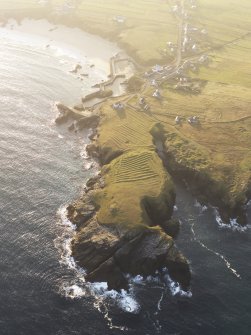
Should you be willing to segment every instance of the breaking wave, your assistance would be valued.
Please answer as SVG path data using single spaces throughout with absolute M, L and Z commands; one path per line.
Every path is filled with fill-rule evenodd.
M 72 256 L 71 243 L 76 233 L 76 227 L 67 217 L 67 210 L 65 205 L 58 210 L 59 225 L 61 226 L 62 230 L 61 236 L 54 241 L 56 247 L 59 251 L 61 256 L 60 263 L 64 265 L 69 269 L 73 271 L 74 277 L 64 281 L 59 290 L 61 294 L 70 299 L 80 299 L 85 296 L 94 298 L 93 306 L 104 316 L 110 329 L 114 329 L 127 330 L 127 328 L 123 326 L 117 326 L 113 324 L 112 319 L 109 315 L 109 311 L 110 307 L 115 305 L 125 312 L 136 314 L 140 311 L 140 306 L 135 297 L 133 286 L 132 284 L 129 291 L 122 290 L 120 293 L 114 290 L 108 290 L 107 282 L 95 283 L 86 282 L 85 277 L 86 271 L 78 266 Z
M 208 207 L 206 205 L 202 205 L 201 203 L 196 200 L 195 199 L 195 203 L 194 206 L 199 209 L 200 213 L 201 214 L 208 210 Z
M 237 219 L 231 219 L 229 224 L 224 223 L 219 214 L 218 210 L 216 208 L 215 210 L 215 216 L 217 224 L 218 224 L 219 228 L 224 229 L 233 230 L 231 231 L 238 232 L 246 232 L 248 230 L 249 226 L 250 225 L 242 226 L 239 223 L 238 225 Z
M 119 329 L 124 331 L 128 330 L 127 327 L 114 325 L 112 318 L 109 314 L 109 310 L 113 306 L 120 308 L 123 312 L 137 314 L 141 311 L 141 307 L 136 298 L 135 293 L 137 286 L 154 284 L 161 289 L 161 295 L 158 301 L 155 315 L 156 317 L 161 310 L 161 306 L 165 296 L 165 293 L 169 292 L 169 295 L 174 296 L 192 298 L 192 291 L 183 291 L 179 284 L 171 279 L 166 268 L 160 272 L 156 271 L 155 275 L 144 278 L 140 275 L 134 276 L 135 277 L 127 275 L 129 282 L 129 291 L 122 290 L 118 292 L 114 290 L 109 290 L 106 282 L 89 283 L 85 279 L 86 271 L 79 267 L 72 256 L 71 246 L 72 240 L 76 233 L 76 227 L 67 217 L 67 206 L 63 206 L 58 211 L 59 224 L 62 229 L 61 236 L 55 240 L 55 246 L 59 251 L 61 256 L 60 263 L 72 271 L 74 275 L 73 278 L 64 281 L 59 290 L 62 295 L 69 299 L 80 299 L 84 297 L 92 297 L 94 300 L 93 305 L 103 316 L 105 318 L 110 329 Z M 161 329 L 161 326 L 156 319 L 156 328 Z

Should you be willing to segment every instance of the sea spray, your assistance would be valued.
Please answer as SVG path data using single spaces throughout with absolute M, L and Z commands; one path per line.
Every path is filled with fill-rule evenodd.
M 67 218 L 67 206 L 63 206 L 58 210 L 59 224 L 62 229 L 61 236 L 55 239 L 55 247 L 59 250 L 61 257 L 60 263 L 65 266 L 73 272 L 74 278 L 68 280 L 66 279 L 61 285 L 59 290 L 61 294 L 70 299 L 80 299 L 85 296 L 94 298 L 93 306 L 102 313 L 110 329 L 119 329 L 124 331 L 128 329 L 123 326 L 117 326 L 113 324 L 112 317 L 108 315 L 110 307 L 115 305 L 125 312 L 136 314 L 140 311 L 140 306 L 135 297 L 133 285 L 130 285 L 129 291 L 122 290 L 120 293 L 114 290 L 108 290 L 107 282 L 95 283 L 86 282 L 85 277 L 86 273 L 85 270 L 78 266 L 72 256 L 71 246 L 72 240 L 76 233 L 76 226 Z
M 227 223 L 224 223 L 219 214 L 218 210 L 215 208 L 214 207 L 215 217 L 216 221 L 220 229 L 226 229 L 231 230 L 234 232 L 239 232 L 241 233 L 246 232 L 249 227 L 248 225 L 244 226 L 241 226 L 239 223 L 238 225 L 237 219 L 233 218 L 234 219 L 230 219 L 230 223 L 226 224 Z
M 208 210 L 208 206 L 204 205 L 202 205 L 199 201 L 195 200 L 194 206 L 199 209 L 200 213 L 201 214 L 202 214 Z

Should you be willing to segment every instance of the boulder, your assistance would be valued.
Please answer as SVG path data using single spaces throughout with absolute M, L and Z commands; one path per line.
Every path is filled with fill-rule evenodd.
M 70 71 L 70 73 L 76 73 L 83 68 L 82 67 L 80 64 L 76 64 L 76 65 L 73 70 Z

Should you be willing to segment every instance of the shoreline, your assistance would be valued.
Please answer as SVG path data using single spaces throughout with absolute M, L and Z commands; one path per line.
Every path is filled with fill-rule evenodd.
M 101 158 L 101 156 L 99 156 L 98 152 L 95 152 L 95 148 L 96 149 L 95 147 L 94 149 L 93 142 L 88 149 L 89 153 L 90 154 L 94 154 L 95 157 L 100 159 L 100 157 L 102 162 L 103 161 L 105 160 Z M 97 128 L 100 123 L 99 124 L 100 118 L 97 122 L 97 117 L 95 121 L 96 123 L 94 124 L 94 128 L 97 129 Z M 98 136 L 97 131 L 98 130 L 94 130 L 94 132 L 92 136 L 92 143 L 94 138 L 97 134 Z M 91 127 L 91 123 L 88 123 L 93 121 L 88 120 L 88 121 L 86 120 L 84 121 L 83 119 L 83 124 L 85 124 L 85 121 L 86 121 L 89 127 L 90 125 Z M 95 182 L 93 185 L 94 189 L 96 187 Z M 104 101 L 100 102 L 100 104 L 104 103 L 102 102 Z M 104 164 L 101 164 L 101 168 L 102 166 Z M 186 167 L 185 170 L 186 171 L 187 171 Z M 175 158 L 174 159 L 175 161 Z M 190 171 L 189 172 L 190 174 Z M 227 215 L 226 216 L 227 218 Z
M 130 56 L 134 63 L 135 67 L 143 70 L 147 67 L 151 66 L 159 60 L 153 60 L 145 63 L 141 63 L 140 59 L 137 60 L 135 50 L 131 49 L 129 46 L 121 42 L 116 34 L 112 34 L 106 33 L 100 29 L 96 29 L 84 24 L 84 22 L 79 19 L 74 15 L 68 18 L 67 15 L 63 15 L 52 13 L 46 7 L 42 7 L 40 12 L 31 10 L 30 12 L 26 10 L 22 11 L 17 11 L 13 10 L 9 12 L 4 13 L 4 15 L 0 16 L 0 23 L 1 27 L 5 27 L 8 23 L 9 20 L 14 20 L 19 26 L 25 19 L 38 21 L 39 20 L 47 20 L 51 25 L 55 26 L 60 25 L 73 29 L 78 29 L 85 33 L 95 36 L 100 39 L 116 44 L 120 49 L 125 51 L 128 56 Z
M 25 17 L 22 21 L 18 23 L 13 19 L 10 18 L 1 28 L 3 37 L 8 37 L 13 39 L 14 42 L 17 39 L 23 43 L 31 44 L 39 47 L 49 52 L 55 51 L 58 56 L 67 56 L 76 59 L 76 63 L 81 61 L 81 65 L 91 69 L 95 70 L 94 66 L 96 66 L 103 72 L 102 79 L 109 75 L 110 68 L 109 63 L 111 57 L 121 51 L 119 47 L 114 43 L 104 39 L 97 35 L 91 34 L 79 28 L 73 28 L 66 25 L 60 24 L 57 25 L 51 22 L 47 18 L 39 19 Z M 74 34 L 75 38 L 73 41 L 70 34 Z M 95 37 L 95 43 L 92 42 Z M 101 57 L 99 55 L 101 50 Z

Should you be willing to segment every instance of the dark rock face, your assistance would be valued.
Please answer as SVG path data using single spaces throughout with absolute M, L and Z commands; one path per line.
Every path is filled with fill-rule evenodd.
M 80 118 L 77 122 L 77 126 L 79 130 L 81 130 L 85 128 L 93 128 L 97 127 L 97 126 L 99 122 L 99 116 L 94 114 L 94 115 L 84 117 Z
M 68 217 L 73 223 L 77 225 L 77 233 L 75 238 L 72 243 L 72 254 L 79 266 L 83 267 L 87 272 L 86 280 L 94 282 L 97 281 L 107 281 L 109 289 L 119 290 L 128 288 L 128 280 L 126 274 L 135 275 L 141 274 L 142 276 L 153 275 L 157 270 L 161 270 L 166 266 L 169 270 L 171 277 L 179 282 L 184 290 L 188 289 L 191 277 L 188 262 L 175 246 L 172 238 L 168 235 L 158 226 L 153 228 L 149 227 L 127 231 L 125 230 L 118 232 L 116 228 L 108 225 L 103 225 L 98 222 L 95 214 L 97 209 L 93 205 L 91 200 L 93 192 L 89 191 L 83 198 L 73 205 L 68 206 Z M 99 179 L 97 178 L 89 181 L 91 189 L 99 187 Z
M 109 290 L 116 289 L 114 290 L 128 289 L 128 282 L 125 276 L 121 271 L 119 267 L 116 264 L 113 257 L 111 257 L 97 268 L 97 269 L 87 275 L 86 279 L 89 281 L 94 282 L 102 282 L 107 281 L 108 283 L 108 288 Z
M 161 224 L 161 226 L 165 232 L 165 233 L 174 238 L 176 238 L 178 236 L 180 229 L 180 224 L 179 220 L 175 219 L 171 219 L 167 221 L 163 221 L 165 222 Z
M 59 112 L 59 114 L 56 119 L 55 122 L 55 123 L 59 124 L 63 124 L 63 123 L 67 122 L 72 112 L 72 110 L 66 106 L 60 103 L 59 102 L 56 106 Z
M 171 277 L 179 282 L 184 290 L 188 290 L 191 276 L 188 262 L 177 249 L 171 236 L 175 236 L 178 230 L 178 226 L 177 222 L 165 221 L 171 218 L 173 207 L 175 200 L 175 193 L 170 191 L 163 198 L 160 203 L 150 198 L 145 199 L 142 204 L 152 223 L 151 226 L 135 226 L 135 228 L 123 227 L 118 227 L 111 225 L 98 222 L 96 214 L 98 209 L 93 200 L 96 190 L 101 189 L 106 185 L 100 175 L 91 179 L 86 183 L 85 193 L 82 198 L 67 208 L 69 220 L 77 227 L 76 235 L 72 243 L 72 254 L 78 265 L 86 270 L 86 280 L 93 282 L 104 281 L 108 283 L 108 288 L 117 290 L 128 289 L 128 278 L 127 274 L 134 276 L 139 274 L 144 276 L 153 275 L 157 270 L 160 271 L 165 267 L 169 269 Z M 99 116 L 95 114 L 86 116 L 67 107 L 62 104 L 57 105 L 60 114 L 56 122 L 60 124 L 69 120 L 74 119 L 72 129 L 97 128 L 99 121 Z M 112 160 L 114 155 L 119 155 L 119 152 L 112 155 L 108 152 L 100 152 L 99 147 L 93 143 L 86 148 L 89 156 L 98 158 L 103 163 Z
M 98 126 L 99 120 L 99 116 L 96 114 L 84 116 L 83 114 L 76 112 L 82 110 L 82 105 L 78 106 L 78 109 L 75 110 L 70 108 L 66 106 L 59 102 L 56 106 L 59 112 L 59 114 L 56 119 L 55 121 L 57 124 L 61 124 L 65 123 L 70 120 L 70 119 L 75 120 L 75 124 L 71 125 L 69 128 L 70 131 L 74 130 L 76 127 L 79 131 L 80 130 L 87 128 L 95 128 Z
M 248 191 L 239 199 L 232 198 L 231 192 L 225 188 L 224 180 L 220 181 L 217 181 L 210 176 L 210 172 L 200 171 L 185 165 L 183 162 L 177 162 L 176 158 L 166 147 L 166 159 L 168 162 L 167 168 L 169 173 L 174 177 L 184 181 L 193 195 L 203 204 L 210 204 L 218 209 L 220 216 L 224 223 L 229 224 L 232 219 L 237 219 L 238 224 L 245 226 L 247 222 L 246 204 L 250 198 Z
M 91 144 L 89 144 L 86 149 L 87 152 L 89 156 L 93 157 L 94 158 L 98 158 L 99 156 L 99 148 L 93 143 Z
M 78 73 L 78 71 L 82 69 L 82 66 L 79 64 L 77 64 L 74 68 L 74 69 L 69 72 L 72 73 L 76 73 L 74 74 Z

